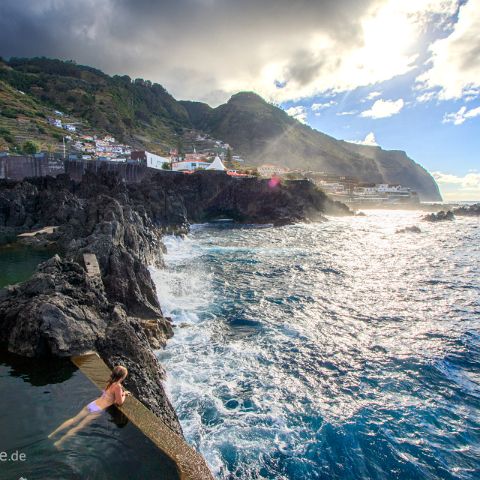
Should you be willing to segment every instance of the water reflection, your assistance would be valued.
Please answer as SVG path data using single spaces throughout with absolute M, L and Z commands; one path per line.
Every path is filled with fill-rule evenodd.
M 55 384 L 64 382 L 71 378 L 74 373 L 78 370 L 69 359 L 35 359 L 35 360 L 10 353 L 4 348 L 0 348 L 0 366 L 9 368 L 9 375 L 13 377 L 18 377 L 22 379 L 27 383 L 33 386 L 44 386 L 50 384 Z
M 56 249 L 52 247 L 37 248 L 16 243 L 12 243 L 5 245 L 0 245 L 0 288 L 25 281 L 33 274 L 36 268 L 40 263 L 49 259 L 56 253 Z

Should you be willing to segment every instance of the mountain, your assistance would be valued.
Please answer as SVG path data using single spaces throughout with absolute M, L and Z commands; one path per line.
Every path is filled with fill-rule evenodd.
M 251 92 L 242 92 L 235 95 L 226 103 L 215 108 L 200 102 L 178 101 L 160 85 L 143 79 L 132 80 L 129 76 L 109 76 L 94 68 L 58 60 L 42 58 L 12 58 L 7 61 L 0 59 L 0 142 L 7 142 L 8 146 L 38 136 L 44 144 L 61 140 L 61 132 L 48 125 L 45 118 L 55 109 L 62 111 L 73 120 L 77 119 L 94 133 L 108 133 L 136 148 L 145 148 L 159 154 L 168 152 L 170 147 L 180 145 L 192 129 L 227 142 L 251 164 L 275 163 L 294 169 L 312 170 L 354 176 L 365 182 L 385 183 L 398 183 L 416 190 L 424 202 L 441 200 L 438 187 L 429 173 L 401 151 L 386 151 L 381 148 L 351 144 L 334 138 L 315 130 L 287 115 L 284 111 Z M 188 145 L 196 146 L 190 135 Z
M 0 62 L 0 81 L 33 98 L 47 107 L 59 110 L 81 119 L 94 129 L 111 134 L 118 138 L 135 146 L 143 146 L 155 150 L 155 146 L 168 151 L 169 147 L 177 142 L 184 129 L 192 127 L 187 110 L 160 85 L 143 79 L 132 80 L 129 76 L 109 76 L 96 69 L 58 60 L 43 58 L 12 58 L 8 61 Z M 4 110 L 4 105 L 0 103 L 0 108 Z M 21 108 L 17 113 L 23 115 Z
M 358 145 L 339 140 L 317 131 L 289 116 L 281 109 L 267 102 L 252 92 L 242 92 L 235 95 L 226 103 L 216 108 L 197 102 L 180 102 L 186 109 L 194 126 L 229 143 L 235 150 L 246 157 L 253 164 L 273 163 L 295 169 L 322 171 L 356 177 L 365 182 L 402 184 L 416 190 L 423 201 L 437 201 L 441 199 L 438 187 L 432 176 L 422 167 L 407 156 L 405 152 L 397 151 L 386 151 L 378 147 Z

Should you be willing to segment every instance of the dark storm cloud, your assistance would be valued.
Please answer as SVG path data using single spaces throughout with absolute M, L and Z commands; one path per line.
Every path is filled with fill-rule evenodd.
M 383 0 L 262 0 L 117 0 L 3 0 L 0 4 L 0 54 L 4 56 L 34 56 L 41 55 L 75 60 L 80 63 L 93 65 L 110 73 L 126 73 L 134 77 L 140 76 L 162 83 L 176 95 L 187 98 L 203 98 L 215 103 L 224 99 L 230 89 L 255 87 L 255 78 L 259 77 L 265 65 L 280 57 L 285 64 L 285 80 L 303 85 L 311 82 L 336 60 L 320 58 L 303 45 L 319 34 L 327 35 L 335 44 L 338 52 L 362 42 L 360 20 L 370 8 Z
M 294 55 L 286 71 L 286 76 L 287 80 L 294 79 L 302 86 L 306 85 L 313 81 L 319 73 L 327 60 L 323 57 L 317 59 L 312 52 L 305 50 L 301 50 Z

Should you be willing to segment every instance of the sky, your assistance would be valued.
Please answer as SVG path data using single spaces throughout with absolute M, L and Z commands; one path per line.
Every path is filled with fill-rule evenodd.
M 291 115 L 314 128 L 340 139 L 406 151 L 409 156 L 429 170 L 436 179 L 446 200 L 480 200 L 480 0 L 57 0 L 1 0 L 0 5 L 0 56 L 43 56 L 74 60 L 78 63 L 94 66 L 110 74 L 127 74 L 134 78 L 144 78 L 161 84 L 177 98 L 204 101 L 213 106 L 221 104 L 238 91 L 251 90 L 283 108 Z

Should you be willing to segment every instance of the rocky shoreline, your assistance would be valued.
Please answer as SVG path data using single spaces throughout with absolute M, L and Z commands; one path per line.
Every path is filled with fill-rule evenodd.
M 432 213 L 424 216 L 422 220 L 431 222 L 450 221 L 454 220 L 456 216 L 462 217 L 476 217 L 480 216 L 480 203 L 475 203 L 477 204 L 463 206 L 454 208 L 450 210 L 442 210 L 436 213 Z
M 324 213 L 348 215 L 352 213 L 342 204 L 330 200 L 309 182 L 292 182 L 272 187 L 266 181 L 253 178 L 240 180 L 217 174 L 173 175 L 159 174 L 135 184 L 128 184 L 117 177 L 103 172 L 97 174 L 87 173 L 81 182 L 74 182 L 67 176 L 38 178 L 20 182 L 0 181 L 0 234 L 20 233 L 43 228 L 43 233 L 22 238 L 21 242 L 38 245 L 53 245 L 59 254 L 40 265 L 32 277 L 23 283 L 0 290 L 0 343 L 13 353 L 30 357 L 58 356 L 65 357 L 95 350 L 110 367 L 118 363 L 126 365 L 130 373 L 126 385 L 144 405 L 156 414 L 176 433 L 182 434 L 181 426 L 162 386 L 165 372 L 154 353 L 154 349 L 162 348 L 173 334 L 172 321 L 163 315 L 147 266 L 162 267 L 164 247 L 161 237 L 166 233 L 185 234 L 190 224 L 228 217 L 240 222 L 282 225 L 299 221 L 322 220 Z M 98 260 L 99 276 L 90 275 L 84 260 L 84 254 L 94 254 Z

